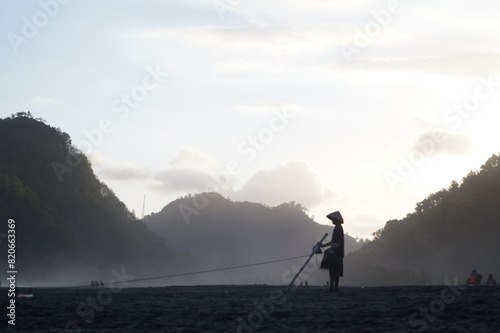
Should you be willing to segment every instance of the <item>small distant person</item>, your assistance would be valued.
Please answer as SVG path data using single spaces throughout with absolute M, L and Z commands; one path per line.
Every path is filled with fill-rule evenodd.
M 338 292 L 339 279 L 343 274 L 344 241 L 344 234 L 342 226 L 344 222 L 343 218 L 339 211 L 337 211 L 325 216 L 330 219 L 335 226 L 332 235 L 331 241 L 325 244 L 319 243 L 317 244 L 321 247 L 331 246 L 326 250 L 320 266 L 321 269 L 328 269 L 330 279 L 328 291 L 334 292 Z
M 491 285 L 490 286 L 496 285 L 496 280 L 494 279 L 492 274 L 490 273 L 488 276 L 487 281 L 487 285 Z
M 306 279 L 305 283 L 305 287 L 306 287 L 310 286 L 308 285 L 308 281 Z
M 477 273 L 477 269 L 475 268 L 474 268 L 471 273 L 470 277 L 467 280 L 467 285 L 479 285 L 482 279 L 482 275 Z
M 467 279 L 466 284 L 468 285 L 472 285 L 477 283 L 477 270 L 474 268 L 471 273 L 469 278 Z
M 100 287 L 104 287 L 104 284 L 102 280 L 100 280 Z
M 470 284 L 477 284 L 478 277 L 477 270 L 474 268 L 471 273 L 470 278 Z

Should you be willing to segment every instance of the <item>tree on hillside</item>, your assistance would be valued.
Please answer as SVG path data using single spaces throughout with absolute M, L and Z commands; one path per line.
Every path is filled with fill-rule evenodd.
M 462 180 L 461 184 L 454 180 L 448 187 L 430 195 L 416 205 L 414 212 L 399 220 L 388 221 L 384 227 L 374 233 L 374 239 L 364 244 L 360 250 L 346 258 L 346 262 L 350 262 L 352 280 L 362 284 L 407 284 L 422 281 L 442 283 L 443 279 L 466 274 L 473 267 L 479 267 L 499 273 L 495 254 L 500 252 L 500 211 L 498 204 L 500 197 L 500 155 L 495 154 L 488 159 L 479 172 L 471 171 Z
M 69 135 L 36 119 L 29 112 L 16 114 L 0 121 L 0 214 L 16 221 L 16 238 L 19 248 L 17 252 L 19 264 L 24 276 L 47 276 L 61 269 L 75 265 L 81 265 L 101 270 L 108 270 L 126 266 L 144 274 L 148 272 L 155 274 L 162 273 L 176 265 L 180 268 L 183 261 L 187 264 L 194 263 L 194 258 L 180 253 L 167 246 L 164 240 L 149 230 L 131 213 L 110 188 L 96 177 L 86 156 L 78 149 L 72 145 Z M 62 181 L 58 179 L 52 166 L 54 162 L 67 163 L 68 158 L 79 161 L 78 165 L 73 165 Z M 6 223 L 0 225 L 0 233 L 6 233 Z

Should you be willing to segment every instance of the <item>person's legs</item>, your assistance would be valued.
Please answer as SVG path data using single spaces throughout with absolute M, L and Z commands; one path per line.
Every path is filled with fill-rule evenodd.
M 332 291 L 338 291 L 339 282 L 339 278 L 343 275 L 343 262 L 342 258 L 337 258 L 335 259 L 333 267 L 329 269 L 330 281 L 330 286 L 329 290 Z
M 330 291 L 338 291 L 339 280 L 340 276 L 339 275 L 334 269 L 330 269 L 329 272 L 330 281 L 329 288 Z
M 334 273 L 333 269 L 329 269 L 329 276 L 330 280 L 329 285 L 329 290 L 332 291 L 333 291 L 335 279 Z
M 334 286 L 333 290 L 336 291 L 340 290 L 339 289 L 338 287 L 339 285 L 339 280 L 340 276 L 339 275 L 335 275 L 333 281 L 334 279 Z

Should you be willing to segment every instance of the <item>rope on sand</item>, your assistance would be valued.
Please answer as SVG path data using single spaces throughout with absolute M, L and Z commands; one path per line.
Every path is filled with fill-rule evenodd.
M 212 269 L 208 270 L 182 273 L 152 277 L 135 279 L 119 281 L 122 283 L 126 282 L 127 283 L 143 281 L 154 280 L 176 277 L 187 276 L 192 275 L 209 273 L 222 271 L 238 269 L 243 268 L 264 265 L 281 262 L 297 259 L 304 258 L 309 256 L 309 254 L 307 255 L 298 256 L 287 258 L 255 263 L 235 266 L 229 267 Z M 36 291 L 41 291 L 48 290 L 53 291 L 59 289 L 63 289 L 82 288 L 89 287 L 89 285 L 77 285 L 79 286 L 59 287 L 43 289 L 39 289 Z M 117 282 L 109 282 L 107 283 L 103 283 L 103 285 L 112 285 Z

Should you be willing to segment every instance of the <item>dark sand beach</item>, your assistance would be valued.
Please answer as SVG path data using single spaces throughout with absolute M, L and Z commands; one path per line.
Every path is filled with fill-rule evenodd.
M 327 293 L 323 287 L 301 287 L 284 294 L 283 286 L 207 286 L 110 289 L 105 288 L 57 289 L 21 289 L 21 292 L 34 293 L 34 298 L 16 300 L 15 328 L 7 323 L 7 290 L 3 287 L 2 306 L 4 312 L 0 332 L 7 332 L 322 332 L 498 332 L 500 328 L 500 287 L 430 286 L 402 287 L 343 287 L 340 293 Z

